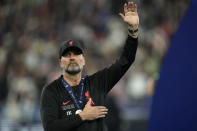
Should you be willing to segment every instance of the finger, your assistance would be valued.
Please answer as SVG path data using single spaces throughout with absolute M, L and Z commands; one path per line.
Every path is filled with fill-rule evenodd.
M 132 7 L 131 2 L 128 2 L 128 9 L 127 7 L 128 11 L 131 11 L 131 5 Z
M 100 109 L 101 112 L 107 112 L 108 111 L 107 107 L 106 109 Z
M 108 112 L 98 112 L 96 116 L 96 118 L 105 117 L 107 113 Z
M 104 106 L 95 106 L 99 109 L 108 109 Z
M 124 15 L 121 13 L 119 13 L 119 14 L 124 21 Z
M 86 105 L 91 105 L 91 101 L 92 101 L 90 97 Z
M 107 115 L 101 115 L 96 118 L 103 118 Z
M 134 12 L 135 10 L 135 5 L 132 1 L 131 3 L 131 11 Z
M 125 2 L 124 7 L 124 13 L 127 13 L 128 12 L 127 5 Z
M 108 111 L 108 109 L 106 108 L 98 108 L 99 111 Z
M 105 111 L 106 112 L 100 112 L 99 115 L 105 115 L 109 113 Z
M 101 110 L 97 112 L 99 116 L 100 115 L 104 115 L 108 114 L 108 111 L 106 110 Z
M 134 12 L 137 12 L 137 4 L 134 4 Z
M 94 108 L 94 111 L 98 113 L 103 112 L 107 112 L 109 110 L 105 107 L 100 107 L 102 106 L 98 107 L 99 106 L 95 107 L 95 106 L 91 108 Z
M 135 10 L 135 4 L 132 2 L 128 2 L 128 11 L 130 11 L 134 12 Z

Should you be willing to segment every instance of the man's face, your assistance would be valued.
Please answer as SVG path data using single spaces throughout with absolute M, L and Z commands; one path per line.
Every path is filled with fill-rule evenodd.
M 67 73 L 71 75 L 74 75 L 80 73 L 83 69 L 84 64 L 85 66 L 85 60 L 83 55 L 79 50 L 75 49 L 69 49 L 69 50 L 65 52 L 63 56 L 61 57 L 60 62 L 60 67 L 64 69 L 63 70 Z

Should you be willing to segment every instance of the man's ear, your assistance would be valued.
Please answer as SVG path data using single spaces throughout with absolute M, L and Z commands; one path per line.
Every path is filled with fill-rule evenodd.
M 63 67 L 63 65 L 60 58 L 59 60 L 59 64 L 62 69 Z
M 86 62 L 85 56 L 83 54 L 83 66 L 85 66 Z

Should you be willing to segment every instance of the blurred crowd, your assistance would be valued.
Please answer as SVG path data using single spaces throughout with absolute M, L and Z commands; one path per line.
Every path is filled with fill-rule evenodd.
M 60 76 L 60 69 L 58 63 L 58 53 L 60 42 L 70 39 L 76 39 L 82 42 L 85 48 L 86 65 L 84 73 L 89 75 L 109 65 L 119 56 L 122 47 L 127 37 L 127 25 L 121 19 L 118 13 L 123 11 L 123 5 L 127 0 L 16 0 L 1 0 L 0 3 L 0 130 L 8 130 L 15 127 L 16 129 L 19 125 L 40 124 L 39 102 L 41 91 L 45 83 L 48 83 Z M 138 10 L 140 19 L 139 36 L 139 46 L 135 62 L 123 78 L 112 90 L 107 104 L 110 105 L 113 103 L 117 118 L 119 125 L 120 131 L 127 131 L 136 128 L 136 131 L 140 131 L 144 129 L 148 121 L 150 110 L 152 96 L 154 92 L 155 83 L 159 78 L 159 71 L 162 61 L 167 50 L 171 39 L 178 26 L 178 24 L 189 4 L 191 0 L 133 0 L 138 6 Z M 139 121 L 142 121 L 139 127 L 137 126 Z M 113 121 L 108 123 L 113 124 Z

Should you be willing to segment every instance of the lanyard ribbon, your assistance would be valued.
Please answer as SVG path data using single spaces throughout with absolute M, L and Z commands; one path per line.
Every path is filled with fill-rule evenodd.
M 66 90 L 69 94 L 73 101 L 75 105 L 78 110 L 82 110 L 83 104 L 83 99 L 84 85 L 85 78 L 82 77 L 81 82 L 80 88 L 81 86 L 80 91 L 80 95 L 78 100 L 74 94 L 74 92 L 71 86 L 65 81 L 63 77 L 61 78 L 63 79 L 61 79 L 64 86 Z

